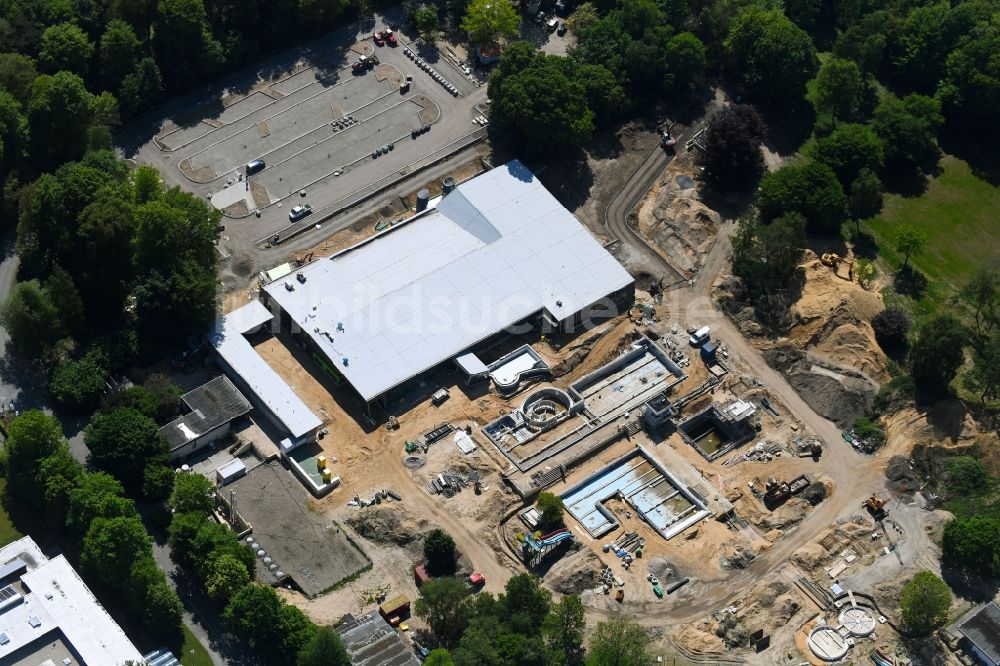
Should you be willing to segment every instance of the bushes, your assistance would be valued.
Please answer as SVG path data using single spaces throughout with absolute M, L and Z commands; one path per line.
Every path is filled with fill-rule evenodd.
M 956 518 L 945 525 L 942 543 L 942 558 L 945 563 L 973 574 L 989 576 L 1000 575 L 1000 518 L 973 516 Z
M 55 400 L 69 409 L 77 411 L 91 410 L 96 407 L 106 388 L 105 381 L 108 369 L 108 359 L 101 350 L 93 349 L 76 361 L 68 359 L 61 362 L 54 368 L 50 379 L 49 390 Z
M 911 324 L 909 316 L 899 308 L 888 308 L 873 316 L 871 324 L 877 340 L 884 349 L 895 349 L 905 348 Z
M 551 531 L 564 526 L 563 516 L 564 512 L 564 506 L 562 500 L 557 496 L 551 493 L 543 492 L 538 496 L 537 506 L 540 513 L 539 528 L 544 532 Z
M 991 479 L 979 461 L 969 456 L 956 456 L 949 461 L 946 472 L 945 491 L 949 498 L 955 497 L 966 498 L 980 494 L 988 490 L 991 484 Z
M 868 440 L 876 447 L 880 446 L 885 442 L 886 434 L 878 422 L 865 417 L 860 417 L 855 422 L 853 426 L 854 433 L 857 438 L 863 441 Z

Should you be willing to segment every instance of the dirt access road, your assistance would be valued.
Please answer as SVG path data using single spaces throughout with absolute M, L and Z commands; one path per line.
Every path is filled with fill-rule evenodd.
M 786 405 L 791 412 L 820 438 L 824 447 L 817 469 L 834 481 L 831 495 L 788 534 L 763 553 L 747 568 L 732 575 L 725 583 L 704 589 L 698 602 L 681 608 L 668 604 L 647 609 L 635 618 L 642 624 L 679 624 L 694 620 L 730 602 L 757 581 L 785 564 L 794 551 L 815 538 L 842 514 L 856 510 L 858 501 L 882 487 L 883 476 L 881 466 L 857 453 L 843 441 L 838 427 L 811 409 L 779 373 L 766 364 L 760 352 L 745 339 L 731 322 L 715 305 L 711 297 L 712 284 L 720 271 L 726 264 L 731 250 L 730 236 L 735 231 L 735 222 L 728 222 L 723 227 L 713 248 L 692 285 L 679 286 L 665 294 L 664 304 L 676 317 L 691 324 L 711 326 L 714 337 L 725 341 L 733 362 L 754 374 Z M 655 278 L 668 277 L 676 271 L 636 233 L 628 225 L 629 216 L 637 200 L 636 193 L 648 191 L 648 169 L 665 168 L 673 155 L 658 156 L 644 162 L 630 181 L 608 206 L 607 224 L 616 237 L 636 255 L 646 257 L 656 265 Z

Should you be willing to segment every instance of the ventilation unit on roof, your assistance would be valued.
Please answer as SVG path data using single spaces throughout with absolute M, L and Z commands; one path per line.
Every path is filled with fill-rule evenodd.
M 303 272 L 299 271 L 296 276 L 296 278 L 300 283 L 304 283 L 306 282 L 306 278 Z
M 15 606 L 20 604 L 23 598 L 22 596 L 13 585 L 8 585 L 0 589 L 0 614 Z
M 291 282 L 285 281 L 284 285 L 287 291 L 292 292 L 290 291 L 294 291 L 294 286 Z

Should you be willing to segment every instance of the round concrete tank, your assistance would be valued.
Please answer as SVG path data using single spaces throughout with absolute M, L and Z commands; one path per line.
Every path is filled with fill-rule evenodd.
M 823 625 L 812 630 L 808 636 L 807 643 L 810 650 L 815 656 L 824 661 L 835 662 L 844 658 L 849 650 L 849 645 L 846 638 L 830 626 Z
M 429 201 L 429 191 L 425 188 L 418 191 L 417 195 L 416 204 L 416 212 L 420 212 L 427 209 Z
M 449 176 L 443 180 L 442 185 L 442 189 L 444 194 L 448 194 L 455 188 L 456 184 L 454 178 Z
M 871 611 L 862 607 L 849 607 L 841 612 L 838 619 L 841 625 L 850 631 L 852 635 L 860 637 L 868 636 L 874 632 L 876 627 L 876 620 Z

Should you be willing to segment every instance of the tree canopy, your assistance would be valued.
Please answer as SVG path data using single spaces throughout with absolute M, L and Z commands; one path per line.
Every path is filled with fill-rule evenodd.
M 839 231 L 841 224 L 848 218 L 848 203 L 842 187 L 833 170 L 827 165 L 813 160 L 801 165 L 786 166 L 765 175 L 761 182 L 756 201 L 762 220 L 768 222 L 782 215 L 793 212 L 804 216 L 809 231 L 830 233 Z
M 166 447 L 155 421 L 131 408 L 119 408 L 107 414 L 96 413 L 91 419 L 84 432 L 85 442 L 90 452 L 89 461 L 95 468 L 108 472 L 122 482 L 127 489 L 141 490 L 146 465 L 166 460 Z
M 598 623 L 596 628 L 590 639 L 590 652 L 586 660 L 587 666 L 641 666 L 650 663 L 650 656 L 647 650 L 648 639 L 640 626 L 628 618 L 616 616 L 609 620 Z
M 475 43 L 491 43 L 508 39 L 517 35 L 520 24 L 520 18 L 517 12 L 509 2 L 496 2 L 492 0 L 470 0 L 467 6 L 465 16 L 462 21 L 461 28 L 468 33 L 471 41 Z
M 704 150 L 699 157 L 704 168 L 703 177 L 708 184 L 721 190 L 749 188 L 756 185 L 764 169 L 761 147 L 766 130 L 765 123 L 753 107 L 742 104 L 730 104 L 714 114 L 703 137 Z
M 952 315 L 942 314 L 929 319 L 919 330 L 910 351 L 910 360 L 912 367 L 912 373 L 918 389 L 930 396 L 948 393 L 950 383 L 954 378 L 964 359 L 963 348 L 967 339 L 966 332 L 960 321 Z

